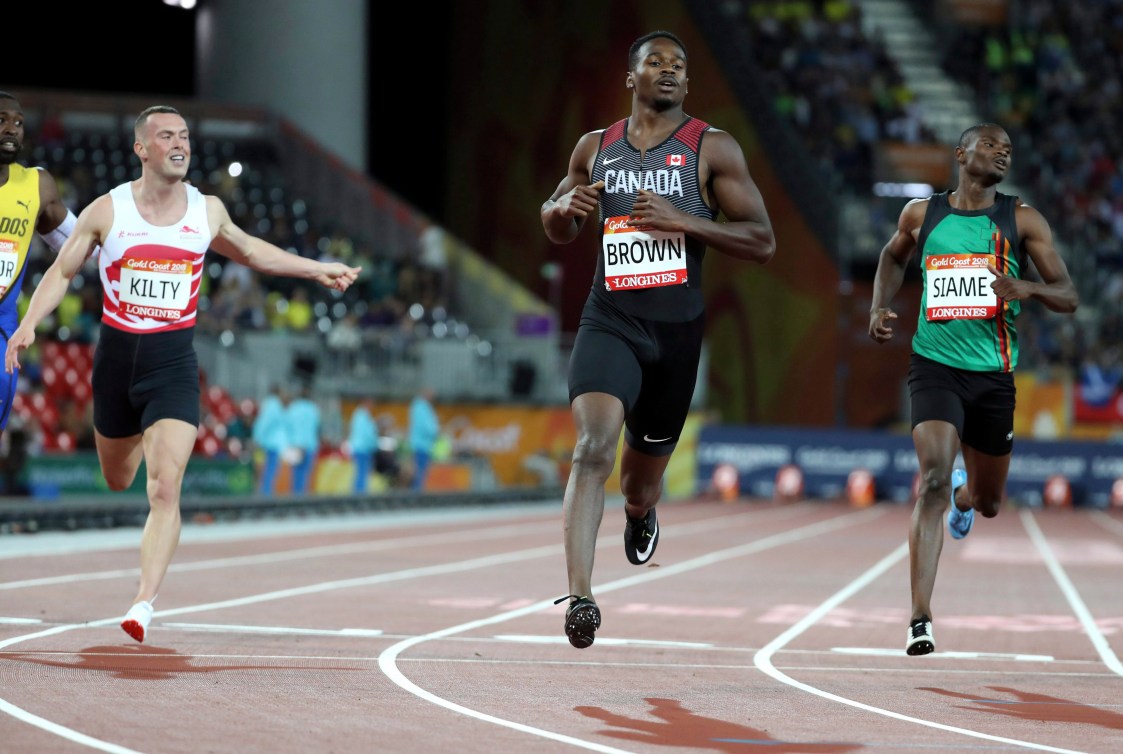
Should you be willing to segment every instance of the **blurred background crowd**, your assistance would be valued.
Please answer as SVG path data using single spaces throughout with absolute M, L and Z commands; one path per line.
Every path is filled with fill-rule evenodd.
M 959 132 L 976 122 L 995 121 L 1008 129 L 1016 147 L 1009 192 L 1042 209 L 1083 297 L 1079 319 L 1056 317 L 1031 304 L 1020 319 L 1022 369 L 1071 381 L 1087 413 L 1116 401 L 1123 381 L 1123 139 L 1119 132 L 1123 54 L 1123 0 L 711 0 L 685 0 L 664 16 L 629 2 L 603 4 L 636 17 L 603 46 L 615 57 L 588 65 L 623 76 L 623 52 L 634 37 L 653 28 L 695 24 L 674 30 L 692 43 L 690 111 L 716 122 L 731 108 L 748 122 L 751 162 L 770 207 L 787 210 L 768 187 L 783 186 L 836 269 L 842 299 L 870 282 L 880 249 L 892 233 L 900 210 L 909 199 L 953 187 L 952 154 Z M 392 231 L 362 233 L 314 187 L 293 181 L 293 147 L 269 127 L 232 134 L 195 126 L 190 182 L 223 198 L 239 226 L 299 255 L 360 265 L 364 273 L 344 296 L 287 278 L 264 278 L 215 254 L 203 279 L 197 338 L 204 366 L 204 420 L 196 450 L 201 457 L 253 464 L 256 490 L 273 494 L 278 469 L 285 469 L 287 491 L 313 491 L 304 460 L 339 456 L 351 459 L 356 491 L 417 485 L 417 448 L 410 443 L 410 402 L 422 395 L 440 407 L 473 403 L 540 406 L 565 411 L 564 364 L 578 306 L 589 283 L 588 266 L 559 265 L 536 231 L 537 207 L 561 177 L 573 134 L 552 129 L 541 176 L 516 159 L 496 191 L 520 198 L 521 214 L 492 217 L 481 206 L 483 190 L 441 189 L 458 199 L 440 219 L 393 195 L 373 169 L 364 190 L 375 196 L 368 211 Z M 8 469 L 38 455 L 87 451 L 92 447 L 88 381 L 101 304 L 95 264 L 91 262 L 41 333 L 24 371 L 5 444 Z M 73 211 L 138 172 L 120 97 L 104 108 L 123 116 L 109 121 L 78 117 L 89 103 L 11 86 L 30 112 L 23 163 L 49 168 Z M 498 127 L 479 128 L 471 157 L 449 151 L 450 172 L 464 180 L 516 138 Z M 732 421 L 786 420 L 766 396 L 749 399 L 740 415 L 721 414 L 740 404 L 699 385 L 696 406 Z M 424 452 L 442 460 L 485 457 L 488 445 L 448 420 Z M 556 482 L 566 468 L 564 446 L 522 448 L 527 480 Z M 313 402 L 315 419 L 295 422 L 310 437 L 299 449 L 293 433 L 263 428 L 263 418 L 301 398 Z M 42 245 L 33 253 L 23 303 L 52 259 Z M 614 84 L 595 111 L 623 115 L 621 94 Z M 720 105 L 698 93 L 721 77 L 731 97 Z M 446 97 L 446 110 L 477 105 L 453 82 Z M 796 417 L 804 426 L 848 420 L 846 412 Z M 505 22 L 483 17 L 463 33 L 502 31 Z M 904 419 L 898 401 L 891 397 L 883 427 Z M 315 148 L 305 158 L 331 164 L 330 150 Z M 839 345 L 864 336 L 860 317 Z M 782 235 L 778 259 L 799 256 Z M 763 159 L 778 176 L 774 184 L 761 180 Z M 1112 416 L 1100 436 L 1111 437 L 1123 419 Z M 450 55 L 473 43 L 449 41 Z M 529 23 L 553 23 L 545 10 Z M 580 121 L 577 132 L 607 125 Z M 257 347 L 236 364 L 238 348 Z M 9 472 L 9 493 L 22 486 Z

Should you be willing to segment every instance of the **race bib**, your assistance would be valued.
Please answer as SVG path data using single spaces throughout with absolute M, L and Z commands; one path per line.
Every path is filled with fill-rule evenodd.
M 941 321 L 961 319 L 992 319 L 998 312 L 998 299 L 990 284 L 997 278 L 987 269 L 987 263 L 994 263 L 994 256 L 983 254 L 947 254 L 926 256 L 925 260 L 926 276 L 926 320 L 931 321 Z
M 18 242 L 6 239 L 0 239 L 0 294 L 6 292 L 16 277 L 20 262 L 20 255 L 18 251 Z
M 640 289 L 681 284 L 687 281 L 686 258 L 686 239 L 682 233 L 660 231 L 643 227 L 634 227 L 627 224 L 629 216 L 619 216 L 606 219 L 602 241 L 606 288 L 611 291 Z
M 122 312 L 141 317 L 168 320 L 176 320 L 182 317 L 189 306 L 192 272 L 192 262 L 188 260 L 165 260 L 138 258 L 127 258 L 122 260 L 119 295 Z

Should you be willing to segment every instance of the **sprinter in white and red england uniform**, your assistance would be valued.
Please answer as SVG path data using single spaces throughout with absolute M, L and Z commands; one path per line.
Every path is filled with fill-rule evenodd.
M 19 352 L 34 342 L 36 326 L 59 305 L 72 280 L 96 246 L 102 246 L 98 259 L 103 292 L 103 317 L 92 373 L 95 435 L 101 469 L 111 490 L 125 490 L 132 484 L 141 462 L 145 460 L 150 511 L 141 542 L 141 577 L 138 591 L 121 627 L 138 642 L 145 639 L 153 613 L 153 603 L 178 544 L 180 529 L 180 488 L 198 430 L 200 389 L 197 358 L 192 344 L 204 255 L 210 249 L 262 273 L 303 278 L 343 292 L 355 279 L 360 269 L 306 259 L 245 233 L 233 223 L 221 199 L 204 194 L 185 182 L 191 155 L 187 123 L 174 108 L 158 105 L 146 109 L 136 120 L 134 150 L 142 164 L 142 176 L 95 199 L 80 215 L 69 237 L 33 294 L 23 321 L 9 340 L 5 356 L 6 372 L 18 369 Z
M 581 318 L 569 368 L 569 395 L 578 438 L 563 502 L 569 596 L 564 629 L 573 647 L 591 646 L 602 619 L 591 588 L 595 543 L 603 515 L 605 484 L 612 471 L 621 430 L 626 430 L 620 477 L 626 503 L 625 554 L 634 565 L 649 563 L 660 536 L 654 507 L 661 495 L 663 476 L 686 419 L 695 386 L 705 322 L 701 270 L 706 247 L 750 262 L 765 263 L 775 254 L 775 240 L 762 197 L 750 175 L 741 147 L 730 135 L 682 112 L 687 88 L 687 52 L 681 40 L 670 32 L 656 31 L 638 38 L 629 49 L 626 88 L 633 90 L 631 117 L 580 138 L 570 158 L 567 174 L 540 212 L 545 233 L 553 243 L 569 243 L 577 237 L 587 217 L 599 207 L 601 248 L 595 278 Z

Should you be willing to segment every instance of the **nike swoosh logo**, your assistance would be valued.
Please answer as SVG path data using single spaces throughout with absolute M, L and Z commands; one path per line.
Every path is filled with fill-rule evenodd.
M 622 159 L 622 157 L 619 157 L 615 158 L 605 158 L 603 161 L 603 165 L 608 165 L 620 159 Z
M 644 438 L 643 438 L 645 442 L 656 443 L 661 443 L 666 442 L 674 438 L 670 436 L 666 438 L 658 439 L 650 438 L 650 436 L 645 434 Z
M 642 561 L 646 561 L 652 554 L 652 547 L 656 539 L 658 532 L 658 522 L 649 539 L 646 547 L 642 550 L 637 548 L 636 551 L 637 558 Z

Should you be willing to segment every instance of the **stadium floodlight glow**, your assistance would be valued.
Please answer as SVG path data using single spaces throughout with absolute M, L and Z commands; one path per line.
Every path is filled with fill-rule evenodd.
M 228 174 L 232 177 L 237 177 L 241 175 L 243 171 L 243 167 L 241 163 L 237 161 L 233 161 L 228 167 Z
M 181 9 L 189 10 L 193 9 L 197 4 L 197 0 L 163 0 L 164 4 L 169 6 L 183 8 Z
M 898 197 L 921 198 L 930 196 L 934 191 L 933 185 L 922 183 L 882 182 L 878 182 L 873 185 L 873 194 L 882 197 Z

